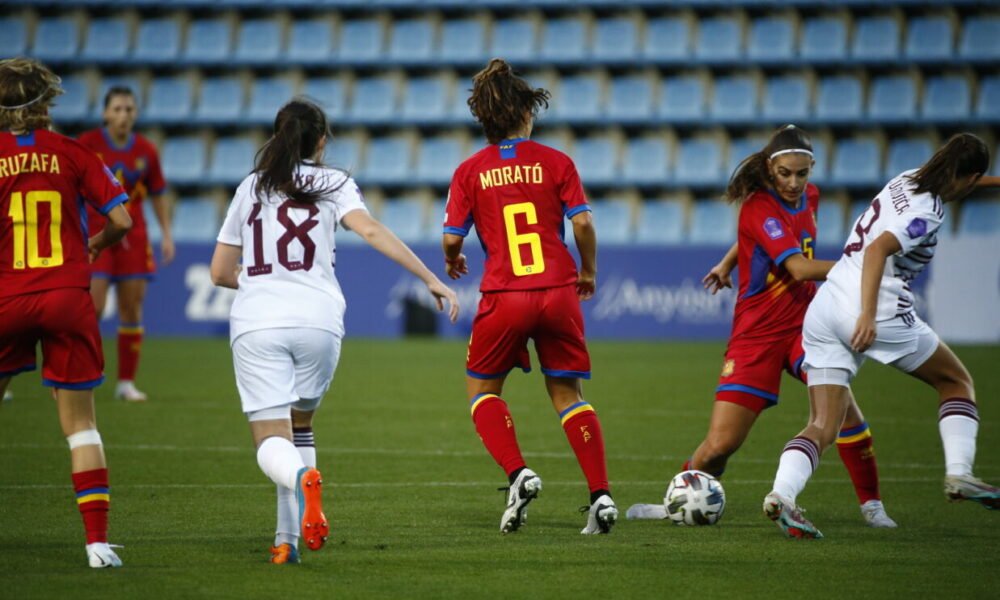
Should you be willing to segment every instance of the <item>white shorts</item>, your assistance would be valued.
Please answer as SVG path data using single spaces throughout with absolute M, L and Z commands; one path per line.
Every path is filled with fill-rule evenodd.
M 232 344 L 233 359 L 237 385 L 244 413 L 288 405 L 307 410 L 315 409 L 319 400 L 330 386 L 340 356 L 341 338 L 332 332 L 313 328 L 276 328 L 250 331 L 237 337 Z M 295 406 L 300 399 L 318 400 L 308 406 Z
M 887 320 L 877 322 L 876 339 L 870 348 L 863 353 L 855 353 L 849 345 L 857 322 L 857 317 L 845 311 L 836 304 L 832 295 L 821 288 L 807 310 L 803 326 L 803 347 L 805 351 L 803 369 L 807 371 L 811 368 L 832 368 L 849 370 L 853 379 L 864 360 L 868 357 L 908 373 L 914 371 L 930 358 L 939 345 L 939 339 L 936 333 L 913 312 Z

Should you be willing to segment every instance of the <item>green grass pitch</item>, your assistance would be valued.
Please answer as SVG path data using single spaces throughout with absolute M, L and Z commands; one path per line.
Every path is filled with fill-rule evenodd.
M 805 387 L 786 379 L 782 404 L 766 413 L 722 480 L 729 499 L 724 519 L 715 527 L 685 528 L 662 522 L 620 522 L 610 536 L 581 536 L 586 485 L 546 397 L 539 373 L 510 375 L 506 392 L 527 461 L 544 478 L 544 489 L 521 532 L 503 537 L 498 531 L 505 479 L 475 436 L 464 396 L 464 343 L 427 340 L 388 341 L 346 340 L 336 379 L 314 424 L 333 536 L 321 552 L 305 552 L 301 566 L 273 566 L 266 562 L 274 524 L 274 489 L 257 467 L 246 421 L 239 411 L 228 346 L 224 340 L 153 339 L 146 342 L 139 384 L 152 398 L 146 405 L 114 402 L 110 383 L 97 390 L 98 418 L 111 468 L 111 542 L 122 544 L 123 569 L 96 572 L 85 566 L 82 529 L 69 486 L 68 455 L 52 403 L 35 373 L 14 378 L 15 401 L 0 408 L 0 596 L 11 598 L 477 598 L 522 597 L 533 598 L 876 597 L 990 597 L 998 590 L 1000 515 L 973 504 L 947 504 L 942 495 L 943 466 L 933 392 L 917 382 L 879 365 L 867 365 L 854 388 L 874 433 L 887 511 L 901 524 L 898 530 L 871 530 L 863 524 L 849 481 L 835 451 L 828 452 L 801 502 L 828 538 L 813 542 L 788 540 L 759 512 L 784 443 L 804 425 L 807 412 Z M 659 501 L 669 480 L 705 433 L 723 347 L 719 343 L 592 343 L 595 378 L 584 389 L 603 420 L 613 492 L 622 512 L 632 503 Z M 977 472 L 987 480 L 1000 481 L 1000 347 L 958 348 L 977 381 L 981 418 Z M 108 346 L 108 373 L 114 373 L 114 351 Z

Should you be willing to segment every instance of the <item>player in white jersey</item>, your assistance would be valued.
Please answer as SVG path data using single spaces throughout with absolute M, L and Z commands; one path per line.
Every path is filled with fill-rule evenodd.
M 311 419 L 331 381 L 339 358 L 346 302 L 335 275 L 335 232 L 339 224 L 353 230 L 375 248 L 424 281 L 442 311 L 447 300 L 451 321 L 456 321 L 459 308 L 455 293 L 441 282 L 392 232 L 369 215 L 356 182 L 342 171 L 323 166 L 320 162 L 329 133 L 324 111 L 309 101 L 296 99 L 283 106 L 275 119 L 274 134 L 258 154 L 255 170 L 239 185 L 220 233 L 210 269 L 214 284 L 238 290 L 230 318 L 234 367 L 243 410 L 249 419 L 260 468 L 278 487 L 278 522 L 270 561 L 278 564 L 299 562 L 297 546 L 300 533 L 311 550 L 321 548 L 330 530 L 321 505 L 321 476 L 317 467 Z
M 904 172 L 890 181 L 856 222 L 842 254 L 808 309 L 803 326 L 804 368 L 808 373 L 811 413 L 808 426 L 783 449 L 772 492 L 765 497 L 763 510 L 789 537 L 820 538 L 821 534 L 796 505 L 796 499 L 818 465 L 820 454 L 834 442 L 850 401 L 850 383 L 867 356 L 890 365 L 931 385 L 939 394 L 939 429 L 944 449 L 946 468 L 944 490 L 948 500 L 973 500 L 991 509 L 1000 508 L 1000 490 L 972 476 L 979 416 L 971 376 L 956 355 L 914 311 L 910 283 L 932 259 L 944 216 L 943 203 L 959 201 L 971 192 L 989 166 L 989 152 L 984 142 L 970 133 L 953 135 L 920 169 Z

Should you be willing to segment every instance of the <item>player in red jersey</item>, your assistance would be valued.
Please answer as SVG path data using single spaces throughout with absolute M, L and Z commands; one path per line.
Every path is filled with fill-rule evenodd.
M 819 191 L 808 179 L 813 165 L 812 146 L 806 132 L 790 124 L 774 132 L 765 148 L 742 161 L 730 180 L 725 196 L 732 202 L 741 202 L 737 241 L 724 258 L 705 278 L 705 286 L 714 293 L 723 287 L 731 287 L 730 272 L 739 263 L 739 287 L 732 328 L 707 435 L 683 468 L 700 470 L 721 477 L 729 457 L 739 449 L 762 411 L 778 403 L 782 370 L 804 382 L 802 328 L 805 312 L 816 291 L 815 281 L 823 281 L 835 262 L 813 259 Z M 896 523 L 889 518 L 880 499 L 877 468 L 870 430 L 854 400 L 840 431 L 838 449 L 851 477 L 866 522 L 873 527 L 895 527 Z M 663 505 L 638 505 L 631 507 L 628 516 L 635 518 L 663 518 Z
M 127 198 L 123 189 L 95 155 L 74 140 L 52 132 L 48 110 L 61 91 L 59 78 L 41 63 L 25 59 L 0 60 L 0 395 L 5 391 L 12 375 L 36 369 L 35 347 L 42 343 L 42 383 L 53 388 L 62 428 L 70 448 L 74 489 L 86 531 L 88 561 L 91 567 L 121 566 L 121 562 L 107 543 L 107 517 L 109 505 L 108 475 L 101 439 L 95 425 L 93 389 L 103 381 L 103 358 L 96 316 L 89 294 L 90 261 L 125 235 L 132 223 L 123 203 Z M 85 202 L 107 216 L 105 228 L 87 240 Z
M 97 154 L 115 175 L 129 195 L 128 209 L 134 225 L 126 237 L 99 257 L 92 266 L 93 275 L 91 293 L 98 316 L 103 314 L 110 284 L 116 284 L 119 318 L 118 341 L 118 379 L 115 390 L 115 397 L 129 401 L 145 401 L 147 396 L 136 388 L 134 381 L 138 366 L 143 335 L 142 308 L 148 281 L 155 274 L 155 265 L 143 210 L 143 199 L 150 197 L 162 233 L 161 255 L 165 265 L 173 260 L 174 250 L 167 198 L 162 194 L 166 186 L 156 149 L 150 141 L 134 131 L 137 112 L 134 94 L 129 87 L 112 87 L 105 95 L 103 118 L 106 126 L 82 133 L 78 140 Z M 89 212 L 90 231 L 93 236 L 103 226 L 104 218 L 92 208 Z
M 507 506 L 499 528 L 505 533 L 518 529 L 524 521 L 526 506 L 541 491 L 541 479 L 526 465 L 519 448 L 511 415 L 501 395 L 506 376 L 515 366 L 529 371 L 528 339 L 533 339 L 551 400 L 590 488 L 590 509 L 584 534 L 608 533 L 619 515 L 610 494 L 600 423 L 591 405 L 584 400 L 580 380 L 590 378 L 590 361 L 584 337 L 584 323 L 579 301 L 593 297 L 596 278 L 596 233 L 575 164 L 563 153 L 529 140 L 537 108 L 548 105 L 548 91 L 531 88 L 504 60 L 494 59 L 473 78 L 473 90 L 468 102 L 473 114 L 483 126 L 489 145 L 461 164 L 453 175 L 445 216 L 443 245 L 448 275 L 454 280 L 469 272 L 462 250 L 464 238 L 474 225 L 487 254 L 478 313 L 475 318 L 467 358 L 467 390 L 476 429 L 489 452 L 506 473 L 510 483 Z M 563 240 L 564 221 L 570 218 L 582 263 L 579 271 Z

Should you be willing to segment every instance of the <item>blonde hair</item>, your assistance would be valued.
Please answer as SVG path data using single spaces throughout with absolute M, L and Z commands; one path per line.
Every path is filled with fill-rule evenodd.
M 37 129 L 51 129 L 52 120 L 48 113 L 54 99 L 64 91 L 60 86 L 61 80 L 48 67 L 37 61 L 25 58 L 0 59 L 0 131 L 29 131 Z

